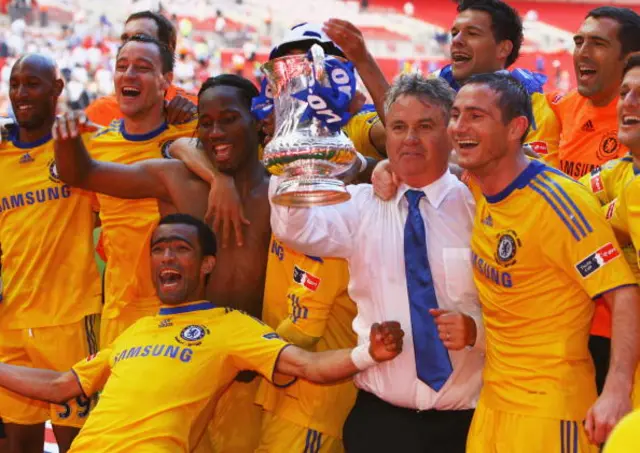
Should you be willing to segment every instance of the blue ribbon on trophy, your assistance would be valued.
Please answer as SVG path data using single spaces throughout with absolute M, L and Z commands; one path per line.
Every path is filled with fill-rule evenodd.
M 327 57 L 324 65 L 329 86 L 323 85 L 319 80 L 314 68 L 313 83 L 306 89 L 292 95 L 297 99 L 307 102 L 307 107 L 302 116 L 301 121 L 307 121 L 316 118 L 325 126 L 332 131 L 336 131 L 342 128 L 352 116 L 348 109 L 356 89 L 356 79 L 353 64 L 349 62 L 344 62 L 334 57 Z M 312 59 L 309 53 L 308 58 Z
M 274 105 L 273 102 L 273 94 L 266 77 L 264 77 L 261 83 L 260 94 L 252 99 L 251 111 L 254 117 L 259 121 L 264 119 L 272 113 Z
M 304 112 L 300 121 L 308 121 L 315 118 L 332 131 L 336 131 L 343 127 L 352 116 L 348 110 L 356 89 L 356 79 L 353 64 L 349 62 L 344 62 L 332 57 L 325 59 L 325 69 L 329 86 L 325 86 L 319 80 L 314 68 L 313 83 L 308 87 L 291 96 L 308 103 L 307 108 Z M 251 112 L 257 120 L 262 120 L 273 112 L 273 96 L 266 77 L 261 84 L 260 94 L 253 98 Z

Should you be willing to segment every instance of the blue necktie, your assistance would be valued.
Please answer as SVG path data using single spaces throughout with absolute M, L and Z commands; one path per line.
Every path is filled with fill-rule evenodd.
M 418 378 L 436 391 L 440 390 L 452 372 L 452 367 L 448 353 L 438 334 L 433 316 L 429 313 L 429 309 L 437 309 L 438 306 L 427 254 L 426 235 L 424 223 L 419 207 L 420 200 L 425 195 L 422 191 L 410 190 L 405 193 L 409 206 L 409 210 L 404 231 L 404 244 L 405 268 L 410 308 L 413 339 Z

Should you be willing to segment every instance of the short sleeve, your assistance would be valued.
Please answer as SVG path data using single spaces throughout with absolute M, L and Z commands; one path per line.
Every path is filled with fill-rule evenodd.
M 234 329 L 233 334 L 228 337 L 229 354 L 233 363 L 238 370 L 254 370 L 273 382 L 276 365 L 280 354 L 289 344 L 283 340 L 269 327 L 260 321 L 244 313 L 234 311 L 226 316 L 234 316 L 233 323 Z
M 622 253 L 610 224 L 607 221 L 596 199 L 581 185 L 563 177 L 567 182 L 549 179 L 549 184 L 554 185 L 553 192 L 556 197 L 548 206 L 549 212 L 544 214 L 545 221 L 541 230 L 542 237 L 548 238 L 548 244 L 542 251 L 551 263 L 566 271 L 569 277 L 580 285 L 592 299 L 618 287 L 635 284 L 635 279 Z
M 618 200 L 616 200 L 615 205 L 611 212 L 610 222 L 621 241 L 625 238 L 629 238 L 636 250 L 640 250 L 640 179 L 636 177 L 624 188 Z
M 280 324 L 277 331 L 288 340 L 301 347 L 308 348 L 309 344 L 323 336 L 335 302 L 339 294 L 348 285 L 348 270 L 346 261 L 338 259 L 328 259 L 301 255 L 294 265 L 287 294 L 288 312 L 288 318 Z
M 90 396 L 103 388 L 107 381 L 110 375 L 111 369 L 110 363 L 111 349 L 103 349 L 98 353 L 90 356 L 77 363 L 72 367 L 72 371 L 75 375 L 80 385 L 85 396 Z
M 359 113 L 350 119 L 343 129 L 353 143 L 356 150 L 366 157 L 370 157 L 374 159 L 379 160 L 384 157 L 379 153 L 371 142 L 370 134 L 371 130 L 376 123 L 380 122 L 380 118 L 375 111 L 373 112 L 367 112 Z
M 556 163 L 559 145 L 561 127 L 555 113 L 549 104 L 545 96 L 539 93 L 532 94 L 532 104 L 535 123 L 531 125 L 530 130 L 525 140 L 535 152 L 542 156 L 547 164 L 556 167 Z

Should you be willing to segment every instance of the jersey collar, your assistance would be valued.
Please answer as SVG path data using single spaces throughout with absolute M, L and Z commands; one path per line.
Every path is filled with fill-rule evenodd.
M 120 125 L 120 133 L 126 140 L 131 141 L 145 141 L 150 140 L 158 136 L 168 128 L 168 123 L 164 122 L 157 128 L 147 133 L 141 134 L 133 134 L 127 133 L 125 129 L 124 120 L 121 120 Z
M 517 189 L 522 189 L 536 176 L 546 168 L 544 164 L 536 160 L 532 160 L 529 164 L 507 187 L 497 194 L 490 196 L 484 196 L 489 204 L 497 203 L 508 197 L 511 193 Z
M 211 302 L 207 301 L 199 301 L 197 302 L 187 303 L 174 306 L 165 306 L 159 309 L 159 315 L 170 315 L 191 312 L 199 311 L 208 310 L 216 308 L 216 305 Z
M 24 142 L 19 140 L 17 127 L 14 132 L 10 135 L 9 139 L 16 148 L 23 149 L 32 149 L 40 146 L 48 142 L 52 139 L 52 134 L 50 133 L 39 139 L 35 141 L 31 142 Z

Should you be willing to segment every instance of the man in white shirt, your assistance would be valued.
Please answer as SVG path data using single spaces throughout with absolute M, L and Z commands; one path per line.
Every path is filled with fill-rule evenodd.
M 360 391 L 355 405 L 344 427 L 344 445 L 350 453 L 400 451 L 404 453 L 463 453 L 470 422 L 481 385 L 484 356 L 484 333 L 478 299 L 472 276 L 470 244 L 474 206 L 472 195 L 449 171 L 447 166 L 451 145 L 446 129 L 455 93 L 443 80 L 424 78 L 417 74 L 405 74 L 396 80 L 388 93 L 385 106 L 387 137 L 386 145 L 392 169 L 404 181 L 395 197 L 388 201 L 377 199 L 370 185 L 349 186 L 350 201 L 335 206 L 294 209 L 273 205 L 271 217 L 273 234 L 296 250 L 312 255 L 343 257 L 348 260 L 351 277 L 349 292 L 359 310 L 353 324 L 361 345 L 367 341 L 366 326 L 391 316 L 400 322 L 407 335 L 404 351 L 392 362 L 361 373 L 354 379 Z M 272 178 L 271 191 L 279 180 Z

